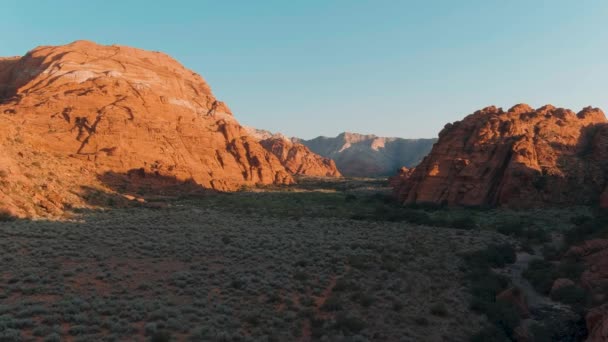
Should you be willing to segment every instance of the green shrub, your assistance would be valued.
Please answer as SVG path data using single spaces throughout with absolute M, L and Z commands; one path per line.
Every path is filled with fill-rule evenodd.
M 472 217 L 468 216 L 464 216 L 464 217 L 457 218 L 452 220 L 449 224 L 450 227 L 458 229 L 471 229 L 475 228 L 476 224 L 476 222 Z
M 357 333 L 364 329 L 366 325 L 365 321 L 357 317 L 349 315 L 344 313 L 341 313 L 336 316 L 335 323 L 335 328 L 344 332 L 349 333 Z
M 516 255 L 514 247 L 510 244 L 495 244 L 489 246 L 485 249 L 474 252 L 466 256 L 466 260 L 469 265 L 479 268 L 494 267 L 503 267 L 507 264 L 510 264 L 516 262 Z
M 505 333 L 504 331 L 495 326 L 488 326 L 483 329 L 471 337 L 470 342 L 509 342 L 511 341 Z
M 553 264 L 547 261 L 543 260 L 534 260 L 529 263 L 528 267 L 522 274 L 532 285 L 538 292 L 544 294 L 548 294 L 550 291 L 554 281 L 558 276 L 556 268 Z
M 600 211 L 592 218 L 587 219 L 579 218 L 573 220 L 578 223 L 576 227 L 564 233 L 564 240 L 567 246 L 576 244 L 588 239 L 599 236 L 601 237 L 608 234 L 608 211 Z
M 518 220 L 519 221 L 514 221 L 506 222 L 502 223 L 496 227 L 497 232 L 498 232 L 504 235 L 513 236 L 517 237 L 522 236 L 522 235 L 524 231 L 522 222 Z
M 321 308 L 324 311 L 337 311 L 341 310 L 343 306 L 341 300 L 338 296 L 334 295 L 333 295 L 328 298 L 325 301 Z
M 150 342 L 167 342 L 171 341 L 171 336 L 169 332 L 163 331 L 157 331 L 159 332 L 155 332 L 150 339 Z
M 575 281 L 579 279 L 583 272 L 585 268 L 582 262 L 577 262 L 576 260 L 566 259 L 559 263 L 557 271 L 560 278 L 567 278 Z
M 530 334 L 533 338 L 533 342 L 549 342 L 553 341 L 553 337 L 551 331 L 551 329 L 549 329 L 543 325 L 541 325 L 537 323 L 532 323 L 528 329 Z
M 551 294 L 551 299 L 562 302 L 566 304 L 573 305 L 583 305 L 586 301 L 587 295 L 584 289 L 577 286 L 566 286 L 555 290 Z
M 429 321 L 426 317 L 417 317 L 413 319 L 415 320 L 414 321 L 417 325 L 422 326 L 428 326 L 430 322 Z
M 14 221 L 16 218 L 9 213 L 9 212 L 4 210 L 0 210 L 0 222 L 7 222 Z
M 443 303 L 439 303 L 432 306 L 430 310 L 430 313 L 435 316 L 444 317 L 448 316 L 448 312 L 447 309 Z
M 355 254 L 348 256 L 348 260 L 349 265 L 355 268 L 360 269 L 365 269 L 369 268 L 368 261 L 368 257 L 364 255 L 358 254 Z
M 507 302 L 502 301 L 498 301 L 487 307 L 486 314 L 490 322 L 494 323 L 498 327 L 502 329 L 509 336 L 511 336 L 513 330 L 519 325 L 520 321 L 520 316 L 518 311 L 514 304 Z
M 351 296 L 351 299 L 364 307 L 368 307 L 372 305 L 375 300 L 375 297 L 371 294 L 363 292 L 357 292 Z

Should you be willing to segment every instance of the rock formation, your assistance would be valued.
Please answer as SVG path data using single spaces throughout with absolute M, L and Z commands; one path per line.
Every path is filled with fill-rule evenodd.
M 301 175 L 319 177 L 341 177 L 341 173 L 337 168 L 334 161 L 328 158 L 325 158 L 313 152 L 305 146 L 297 142 L 297 139 L 290 139 L 280 133 L 273 133 L 267 130 L 260 129 L 245 126 L 245 128 L 250 135 L 258 140 L 264 148 L 275 155 L 281 162 L 288 172 L 294 175 Z
M 404 177 L 395 187 L 396 194 L 402 203 L 426 203 L 471 206 L 492 206 L 527 207 L 545 205 L 597 204 L 608 182 L 608 124 L 604 114 L 600 109 L 588 107 L 577 113 L 568 110 L 547 105 L 535 110 L 524 104 L 519 104 L 506 111 L 492 106 L 476 112 L 459 121 L 445 126 L 431 152 L 416 168 L 409 177 Z
M 336 166 L 335 162 L 331 159 L 322 157 L 312 152 L 305 146 L 299 143 L 295 143 L 287 139 L 279 137 L 271 137 L 260 141 L 261 145 L 276 156 L 287 170 L 294 175 L 300 175 L 324 177 L 340 177 L 341 175 Z
M 0 59 L 0 178 L 0 208 L 20 217 L 60 215 L 66 206 L 80 205 L 84 188 L 112 186 L 110 178 L 102 175 L 149 175 L 173 179 L 177 182 L 190 181 L 202 187 L 220 190 L 234 190 L 243 185 L 262 184 L 284 184 L 293 182 L 292 178 L 275 156 L 267 151 L 239 125 L 226 105 L 215 98 L 206 82 L 198 75 L 163 53 L 146 51 L 123 46 L 102 46 L 88 41 L 77 41 L 68 45 L 38 47 L 22 57 Z
M 436 139 L 410 139 L 379 137 L 374 135 L 366 135 L 345 132 L 335 137 L 318 137 L 311 140 L 293 139 L 305 145 L 317 154 L 334 160 L 338 168 L 345 176 L 366 177 L 388 176 L 394 174 L 401 166 L 414 167 L 427 155 Z

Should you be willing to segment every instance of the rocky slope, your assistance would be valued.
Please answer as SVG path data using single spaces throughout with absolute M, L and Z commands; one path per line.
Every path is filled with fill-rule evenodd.
M 403 203 L 427 203 L 472 206 L 494 206 L 527 207 L 547 204 L 554 205 L 588 204 L 600 202 L 600 196 L 608 183 L 608 124 L 604 113 L 596 108 L 587 107 L 578 113 L 549 105 L 536 109 L 520 103 L 507 111 L 492 106 L 476 112 L 457 122 L 445 126 L 431 152 L 411 174 L 402 174 L 394 190 Z M 605 192 L 602 201 L 606 202 Z
M 276 156 L 280 160 L 282 164 L 291 174 L 321 177 L 340 177 L 341 173 L 338 170 L 334 161 L 328 158 L 325 158 L 313 152 L 305 146 L 279 133 L 273 133 L 269 131 L 250 127 L 245 127 L 248 133 L 259 141 L 261 145 Z
M 20 217 L 51 216 L 60 215 L 66 207 L 83 204 L 84 192 L 92 188 L 115 189 L 120 184 L 134 184 L 134 178 L 158 178 L 160 183 L 181 183 L 187 181 L 201 187 L 222 190 L 234 190 L 243 185 L 293 182 L 292 178 L 275 156 L 267 151 L 239 125 L 226 105 L 215 98 L 206 82 L 198 75 L 163 53 L 146 51 L 123 46 L 102 46 L 88 41 L 78 41 L 67 45 L 38 47 L 21 58 L 0 58 L 0 209 Z
M 368 177 L 373 176 L 386 176 L 394 174 L 401 166 L 414 167 L 427 155 L 436 139 L 409 139 L 380 137 L 373 135 L 366 135 L 345 132 L 335 137 L 319 137 L 309 140 L 294 139 L 309 148 L 314 152 L 320 155 L 334 160 L 339 170 L 346 176 Z

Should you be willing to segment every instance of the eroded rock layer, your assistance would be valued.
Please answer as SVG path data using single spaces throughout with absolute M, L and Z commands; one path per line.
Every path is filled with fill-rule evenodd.
M 409 174 L 394 184 L 396 194 L 403 203 L 426 203 L 471 206 L 492 206 L 527 207 L 543 205 L 561 205 L 606 203 L 606 186 L 608 182 L 608 124 L 604 113 L 596 108 L 586 107 L 578 113 L 549 105 L 536 109 L 521 103 L 506 111 L 492 106 L 476 112 L 457 122 L 446 125 L 429 155 Z
M 261 145 L 274 154 L 281 162 L 286 169 L 291 173 L 297 175 L 301 175 L 323 177 L 340 177 L 341 175 L 332 159 L 322 157 L 312 151 L 302 144 L 294 142 L 281 137 L 271 137 L 260 141 Z
M 193 182 L 202 187 L 220 190 L 234 190 L 243 185 L 291 183 L 293 179 L 275 156 L 267 151 L 239 125 L 226 105 L 215 98 L 206 82 L 197 74 L 185 68 L 168 55 L 122 46 L 102 46 L 88 41 L 79 41 L 63 46 L 38 47 L 20 58 L 0 58 L 0 209 L 19 217 L 52 216 L 61 214 L 65 207 L 82 204 L 82 189 L 93 187 L 111 188 L 113 184 L 108 174 L 125 175 L 136 169 L 141 173 L 175 180 Z

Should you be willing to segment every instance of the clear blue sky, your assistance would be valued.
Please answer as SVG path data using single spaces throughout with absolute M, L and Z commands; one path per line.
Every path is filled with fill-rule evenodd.
M 119 44 L 166 52 L 200 74 L 209 82 L 218 98 L 227 102 L 241 123 L 305 138 L 350 131 L 400 137 L 434 137 L 445 124 L 492 103 L 507 108 L 522 101 L 536 107 L 548 103 L 577 110 L 589 104 L 608 110 L 608 1 L 567 0 L 393 1 L 322 0 L 240 1 L 67 1 L 4 1 L 0 8 L 0 56 L 21 55 L 36 46 L 64 44 L 81 38 L 105 44 Z

